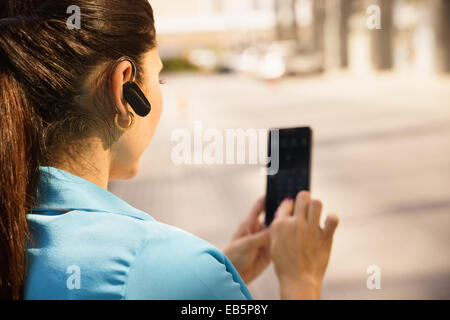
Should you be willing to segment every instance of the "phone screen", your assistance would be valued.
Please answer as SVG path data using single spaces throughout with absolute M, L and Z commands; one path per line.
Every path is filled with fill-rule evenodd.
M 298 192 L 305 190 L 310 191 L 311 161 L 312 145 L 312 130 L 308 127 L 279 129 L 279 138 L 272 141 L 271 135 L 269 135 L 268 148 L 268 153 L 270 158 L 272 152 L 278 152 L 279 156 L 279 171 L 274 175 L 267 175 L 266 204 L 266 211 L 265 223 L 268 227 L 273 220 L 276 209 L 287 196 L 295 199 Z M 268 167 L 272 164 L 269 162 Z

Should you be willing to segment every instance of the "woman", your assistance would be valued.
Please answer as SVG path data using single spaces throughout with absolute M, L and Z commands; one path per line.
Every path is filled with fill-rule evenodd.
M 328 218 L 323 229 L 319 225 L 321 202 L 311 199 L 308 192 L 301 192 L 295 200 L 287 199 L 282 203 L 270 228 L 266 228 L 257 220 L 263 209 L 263 199 L 259 200 L 241 225 L 224 253 L 208 243 L 184 231 L 161 223 L 107 191 L 108 180 L 131 178 L 137 174 L 141 156 L 151 140 L 160 118 L 162 105 L 159 76 L 162 66 L 157 49 L 152 8 L 146 0 L 68 0 L 28 1 L 5 0 L 0 3 L 0 158 L 1 183 L 0 212 L 0 299 L 252 299 L 246 285 L 255 278 L 273 261 L 280 284 L 282 299 L 320 299 L 321 282 L 327 265 L 337 219 L 334 215 Z M 134 79 L 150 102 L 152 111 L 146 116 L 138 116 L 124 97 L 124 84 Z M 67 28 L 67 8 L 77 5 L 81 13 L 80 29 Z

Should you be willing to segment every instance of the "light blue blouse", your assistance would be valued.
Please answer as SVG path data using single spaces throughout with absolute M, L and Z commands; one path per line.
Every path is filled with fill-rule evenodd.
M 27 251 L 28 267 L 25 284 L 25 299 L 220 299 L 224 300 L 253 299 L 242 279 L 228 258 L 218 249 L 211 244 L 185 231 L 157 221 L 148 214 L 133 207 L 110 192 L 91 182 L 62 170 L 52 167 L 39 167 L 42 177 L 40 187 L 41 195 L 39 208 L 35 208 L 27 215 L 32 237 Z

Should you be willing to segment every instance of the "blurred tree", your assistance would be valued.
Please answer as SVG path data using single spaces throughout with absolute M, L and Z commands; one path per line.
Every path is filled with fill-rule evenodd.
M 332 36 L 337 38 L 335 51 L 333 52 L 336 56 L 336 62 L 334 65 L 341 68 L 347 68 L 349 64 L 349 42 L 350 28 L 349 23 L 350 19 L 353 14 L 362 10 L 361 1 L 353 0 L 326 0 L 325 5 L 328 9 L 325 16 L 325 24 L 331 21 L 333 29 L 332 32 Z M 327 41 L 330 41 L 330 35 L 328 35 Z
M 349 19 L 352 13 L 352 4 L 353 0 L 340 0 L 339 28 L 340 37 L 339 41 L 340 53 L 340 67 L 347 68 L 349 63 L 348 60 L 348 45 L 349 39 L 348 37 L 349 33 L 349 29 L 348 22 L 349 24 Z
M 433 5 L 435 26 L 436 42 L 436 55 L 437 65 L 440 71 L 446 72 L 450 72 L 450 0 L 434 0 Z
M 277 34 L 279 40 L 296 40 L 298 53 L 314 53 L 323 52 L 324 46 L 324 34 L 325 12 L 325 0 L 311 0 L 312 14 L 312 25 L 309 26 L 310 30 L 310 37 L 300 39 L 300 23 L 298 15 L 300 2 L 306 0 L 275 0 L 275 10 L 277 21 Z
M 274 4 L 275 6 L 276 24 L 277 32 L 277 36 L 279 40 L 298 40 L 298 24 L 296 16 L 296 10 L 297 0 L 275 0 Z
M 393 39 L 394 33 L 393 12 L 393 8 L 395 0 L 371 0 L 366 3 L 380 6 L 381 12 L 381 29 L 375 29 L 371 31 L 372 35 L 372 43 L 371 47 L 372 59 L 375 69 L 380 70 L 384 70 L 393 68 Z
M 313 52 L 323 52 L 324 48 L 324 34 L 325 12 L 325 4 L 324 0 L 313 0 L 313 26 L 312 24 L 313 41 L 312 48 Z

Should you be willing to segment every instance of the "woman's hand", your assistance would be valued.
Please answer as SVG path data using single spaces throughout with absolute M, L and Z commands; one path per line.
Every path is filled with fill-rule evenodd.
M 320 299 L 321 286 L 328 262 L 331 250 L 333 236 L 338 223 L 338 217 L 331 214 L 326 220 L 324 228 L 320 228 L 320 218 L 323 204 L 319 201 L 310 199 L 310 193 L 303 191 L 298 194 L 295 201 L 291 199 L 286 199 L 277 210 L 276 217 L 270 226 L 271 242 L 271 253 L 276 273 L 279 279 L 282 299 Z
M 241 223 L 224 252 L 233 264 L 247 285 L 258 276 L 261 272 L 265 270 L 270 263 L 271 259 L 270 254 L 270 236 L 269 231 L 262 222 L 258 220 L 259 215 L 264 211 L 265 197 L 261 197 L 255 204 L 245 220 Z

